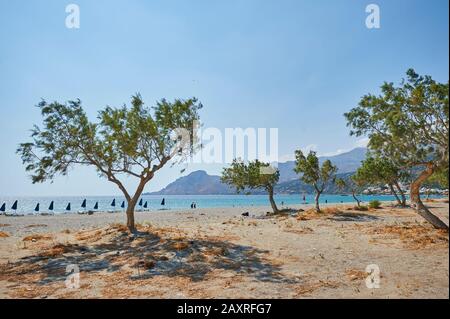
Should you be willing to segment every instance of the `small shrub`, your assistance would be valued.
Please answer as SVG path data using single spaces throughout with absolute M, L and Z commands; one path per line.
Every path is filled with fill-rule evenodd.
M 369 207 L 373 209 L 377 209 L 381 208 L 381 202 L 377 200 L 373 200 L 369 202 Z
M 360 205 L 362 206 L 355 206 L 354 209 L 358 211 L 368 211 L 368 207 L 364 205 Z

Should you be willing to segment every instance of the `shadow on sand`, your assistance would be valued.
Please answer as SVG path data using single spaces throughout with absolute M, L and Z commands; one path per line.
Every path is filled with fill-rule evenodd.
M 163 238 L 151 232 L 142 232 L 135 238 L 130 238 L 127 233 L 118 231 L 109 236 L 107 241 L 103 240 L 99 243 L 58 244 L 47 250 L 31 256 L 25 257 L 14 263 L 3 265 L 0 274 L 11 276 L 25 274 L 32 272 L 42 274 L 41 279 L 36 283 L 41 284 L 63 281 L 67 278 L 66 267 L 71 264 L 76 264 L 79 268 L 81 273 L 93 273 L 103 271 L 111 273 L 121 270 L 124 266 L 134 270 L 129 279 L 143 279 L 157 276 L 178 277 L 176 276 L 187 277 L 194 281 L 204 280 L 206 275 L 216 270 L 226 270 L 251 277 L 258 281 L 292 283 L 297 282 L 298 278 L 288 278 L 280 272 L 280 267 L 273 264 L 264 257 L 269 252 L 248 246 L 238 245 L 227 241 L 217 240 L 182 238 L 183 239 Z
M 343 212 L 339 212 L 334 214 L 333 215 L 333 216 L 328 218 L 329 220 L 340 221 L 364 222 L 366 222 L 371 221 L 380 219 L 376 216 L 371 215 L 362 213 L 356 213 L 352 212 L 352 213 Z

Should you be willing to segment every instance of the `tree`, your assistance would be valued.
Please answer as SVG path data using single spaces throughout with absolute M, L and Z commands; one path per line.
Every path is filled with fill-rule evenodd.
M 426 186 L 434 187 L 449 188 L 449 169 L 448 167 L 444 167 L 435 171 L 425 182 Z
M 163 166 L 173 159 L 174 163 L 181 161 L 194 152 L 198 146 L 193 140 L 194 123 L 199 119 L 198 111 L 203 106 L 195 98 L 184 100 L 176 100 L 172 103 L 162 99 L 152 108 L 145 107 L 140 95 L 136 94 L 132 99 L 130 109 L 125 106 L 118 108 L 106 107 L 98 113 L 98 123 L 90 122 L 79 100 L 71 101 L 65 104 L 42 101 L 38 104 L 43 120 L 42 128 L 35 125 L 31 133 L 32 142 L 22 143 L 17 150 L 31 175 L 32 183 L 39 183 L 54 179 L 57 174 L 66 175 L 74 165 L 85 165 L 95 167 L 100 176 L 117 185 L 124 195 L 128 204 L 126 212 L 128 230 L 135 233 L 134 211 L 136 204 L 146 185 Z M 134 193 L 129 193 L 119 176 L 131 176 L 137 178 L 138 185 Z
M 317 212 L 320 212 L 319 199 L 325 187 L 328 182 L 334 182 L 336 177 L 337 167 L 332 164 L 330 160 L 325 160 L 321 167 L 319 164 L 319 160 L 315 151 L 310 151 L 306 158 L 301 150 L 296 150 L 295 153 L 296 160 L 294 170 L 298 174 L 302 174 L 301 179 L 305 183 L 313 186 L 315 190 L 316 194 L 315 199 L 315 207 Z
M 274 196 L 274 187 L 277 183 L 279 179 L 279 171 L 270 166 L 270 164 L 261 162 L 257 160 L 246 163 L 236 159 L 234 159 L 230 167 L 223 169 L 221 179 L 222 182 L 235 187 L 238 193 L 247 189 L 254 189 L 263 188 L 268 192 L 270 204 L 275 214 L 279 212 L 273 196 Z
M 428 188 L 427 195 L 427 199 L 428 199 L 431 193 L 429 189 L 435 187 L 444 188 L 448 189 L 449 185 L 449 169 L 450 168 L 446 167 L 445 168 L 441 168 L 435 171 L 422 185 Z
M 430 76 L 421 76 L 411 69 L 407 71 L 407 78 L 397 86 L 392 83 L 384 83 L 381 88 L 381 95 L 368 94 L 364 96 L 357 107 L 345 114 L 347 125 L 351 127 L 351 135 L 360 136 L 365 135 L 369 137 L 369 148 L 375 152 L 393 161 L 402 169 L 420 168 L 421 172 L 410 184 L 410 199 L 417 212 L 436 228 L 448 229 L 447 225 L 430 211 L 422 202 L 420 198 L 420 187 L 437 169 L 448 167 L 449 141 L 449 84 L 435 82 Z
M 355 175 L 353 175 L 347 180 L 345 180 L 341 178 L 337 178 L 335 182 L 337 187 L 342 190 L 346 188 L 349 188 L 351 192 L 352 196 L 357 203 L 357 206 L 360 207 L 361 200 L 356 196 L 357 192 L 358 194 L 366 184 L 364 180 L 360 179 Z
M 405 207 L 406 205 L 406 197 L 400 185 L 400 180 L 406 178 L 406 172 L 402 172 L 393 162 L 385 158 L 378 156 L 373 156 L 369 154 L 365 160 L 361 164 L 361 165 L 354 174 L 355 179 L 370 185 L 388 185 L 392 193 L 400 206 Z M 399 192 L 401 198 L 398 197 L 397 192 Z

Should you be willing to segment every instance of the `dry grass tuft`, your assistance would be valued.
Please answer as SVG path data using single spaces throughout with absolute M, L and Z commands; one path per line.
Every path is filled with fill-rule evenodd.
M 389 239 L 396 238 L 400 239 L 407 249 L 422 249 L 434 245 L 448 245 L 449 238 L 447 230 L 437 230 L 433 228 L 417 224 L 405 222 L 399 225 L 390 225 L 372 228 L 368 229 L 367 233 L 376 235 L 380 235 L 381 239 Z
M 71 251 L 73 247 L 74 246 L 70 245 L 56 244 L 49 249 L 39 254 L 40 256 L 45 257 L 57 257 L 61 256 L 65 253 L 67 253 Z
M 360 280 L 364 280 L 369 275 L 367 272 L 359 270 L 353 269 L 348 269 L 346 272 L 347 277 L 352 281 Z
M 53 237 L 51 235 L 45 234 L 35 234 L 27 236 L 22 239 L 24 241 L 30 241 L 47 240 L 51 240 Z
M 111 224 L 108 228 L 108 230 L 113 230 L 121 232 L 127 232 L 128 230 L 127 226 L 123 224 L 117 223 L 113 223 L 115 224 Z
M 229 253 L 227 249 L 224 247 L 213 247 L 208 249 L 207 249 L 203 252 L 205 255 L 220 256 L 225 256 Z
M 177 241 L 172 244 L 172 248 L 176 250 L 183 250 L 188 248 L 189 247 L 189 243 L 186 241 Z
M 103 238 L 103 231 L 101 230 L 91 230 L 93 231 L 89 231 L 77 232 L 79 233 L 75 234 L 75 238 L 80 241 L 96 242 Z
M 0 231 L 0 238 L 6 238 L 11 236 L 6 232 Z
M 299 212 L 297 216 L 297 220 L 305 220 L 320 219 L 328 215 L 342 213 L 342 208 L 338 207 L 324 207 L 326 208 L 322 208 L 320 212 L 316 212 L 315 208 L 311 208 L 303 212 Z
M 7 227 L 12 225 L 8 224 L 2 223 L 1 225 L 0 223 L 0 227 Z
M 321 288 L 330 288 L 334 289 L 339 287 L 338 283 L 334 281 L 323 280 L 319 280 L 318 282 L 313 283 L 309 283 L 296 288 L 297 295 L 307 295 Z
M 297 234 L 310 234 L 314 232 L 314 230 L 312 228 L 308 227 L 303 227 L 299 228 L 286 228 L 282 230 L 285 232 Z

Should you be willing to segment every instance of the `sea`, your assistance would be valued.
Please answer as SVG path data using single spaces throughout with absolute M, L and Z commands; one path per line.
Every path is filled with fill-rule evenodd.
M 49 196 L 43 197 L 24 197 L 0 196 L 0 207 L 5 203 L 6 213 L 30 214 L 41 213 L 53 213 L 57 214 L 68 213 L 74 213 L 86 211 L 112 211 L 118 212 L 126 210 L 120 206 L 123 201 L 126 208 L 126 202 L 122 196 L 63 196 L 53 197 Z M 171 210 L 181 210 L 190 209 L 191 204 L 194 202 L 197 208 L 214 208 L 264 206 L 270 205 L 267 195 L 154 195 L 142 195 L 142 205 L 137 205 L 136 210 L 152 211 Z M 275 195 L 275 200 L 279 208 L 306 203 L 310 204 L 314 203 L 314 194 L 291 194 L 289 195 Z M 320 198 L 320 203 L 356 203 L 351 195 L 323 194 Z M 360 195 L 357 197 L 367 204 L 370 200 L 388 201 L 395 200 L 395 197 L 390 195 Z M 10 208 L 17 199 L 17 208 L 15 211 Z M 53 210 L 49 210 L 49 206 L 52 201 L 54 201 Z M 82 203 L 86 198 L 86 208 L 81 207 Z M 35 212 L 35 207 L 39 203 L 39 212 Z M 164 197 L 165 205 L 160 205 Z M 98 208 L 94 209 L 96 203 L 98 203 Z M 303 196 L 307 200 L 303 203 Z M 115 206 L 111 205 L 115 199 Z M 70 202 L 70 210 L 67 209 Z

